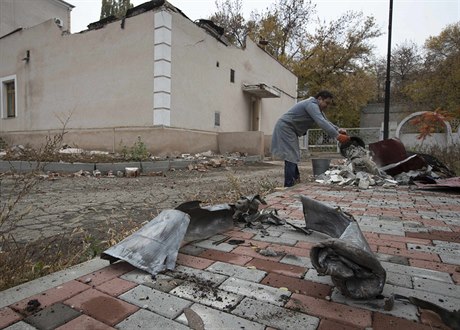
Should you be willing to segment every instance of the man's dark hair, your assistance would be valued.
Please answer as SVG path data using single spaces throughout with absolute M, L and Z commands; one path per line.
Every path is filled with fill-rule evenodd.
M 320 96 L 323 100 L 324 99 L 330 98 L 333 99 L 333 97 L 332 93 L 326 90 L 324 90 L 320 91 L 320 92 L 316 94 L 315 98 L 318 99 Z

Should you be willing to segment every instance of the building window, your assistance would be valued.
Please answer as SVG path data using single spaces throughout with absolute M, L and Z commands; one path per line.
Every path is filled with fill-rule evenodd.
M 230 71 L 230 80 L 233 84 L 235 81 L 235 72 L 232 68 Z
M 220 114 L 219 112 L 215 112 L 214 120 L 214 124 L 217 128 L 218 127 L 220 126 Z
M 0 95 L 1 103 L 1 118 L 13 118 L 17 116 L 16 99 L 17 99 L 16 94 L 16 80 L 15 76 L 11 76 L 1 79 L 0 78 L 1 86 L 1 91 Z

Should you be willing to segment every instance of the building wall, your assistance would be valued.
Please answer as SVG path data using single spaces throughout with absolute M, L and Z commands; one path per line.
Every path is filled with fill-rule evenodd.
M 162 154 L 184 152 L 219 151 L 218 133 L 241 132 L 235 135 L 227 135 L 220 140 L 225 142 L 225 150 L 233 150 L 230 144 L 241 145 L 241 136 L 253 139 L 252 135 L 243 133 L 252 130 L 251 96 L 242 91 L 243 84 L 262 83 L 282 89 L 281 98 L 261 99 L 260 131 L 269 136 L 276 121 L 295 101 L 297 78 L 249 40 L 247 48 L 243 50 L 223 44 L 177 12 L 162 8 L 105 25 L 103 28 L 65 35 L 52 19 L 29 29 L 20 31 L 0 39 L 0 78 L 15 76 L 17 93 L 17 118 L 1 118 L 0 125 L 1 136 L 12 144 L 37 144 L 45 142 L 45 136 L 55 134 L 65 126 L 66 132 L 64 142 L 73 146 L 118 152 L 124 146 L 130 146 L 140 137 L 154 154 Z M 260 154 L 264 149 L 264 139 L 257 137 L 256 142 L 247 143 L 247 153 Z M 221 126 L 214 126 L 214 113 L 219 111 Z M 235 83 L 230 83 L 230 69 L 235 70 Z M 28 50 L 30 55 L 29 61 L 22 61 Z
M 42 130 L 57 129 L 62 126 L 62 122 L 68 120 L 66 127 L 70 129 L 94 129 L 129 126 L 151 126 L 153 122 L 152 114 L 153 94 L 153 32 L 153 13 L 148 13 L 127 19 L 123 30 L 119 21 L 100 29 L 69 35 L 62 35 L 59 28 L 52 19 L 29 30 L 19 31 L 0 40 L 0 77 L 16 74 L 17 80 L 17 117 L 0 120 L 0 131 Z M 29 49 L 30 59 L 27 63 L 21 59 Z
M 19 28 L 29 28 L 53 18 L 58 18 L 62 20 L 63 24 L 62 31 L 70 31 L 70 12 L 74 6 L 59 0 L 0 0 L 0 37 L 5 35 Z
M 255 84 L 263 82 L 269 86 L 274 86 L 286 92 L 281 94 L 281 98 L 265 98 L 261 100 L 261 119 L 260 130 L 267 134 L 271 134 L 276 120 L 295 103 L 297 80 L 294 74 L 285 68 L 248 39 L 247 46 L 244 50 L 233 46 L 227 46 L 217 40 L 202 29 L 196 29 L 194 23 L 176 14 L 173 18 L 172 45 L 172 84 L 171 107 L 171 125 L 173 126 L 222 132 L 248 131 L 252 129 L 251 96 L 242 92 L 243 84 Z M 215 112 L 220 112 L 220 126 L 216 127 L 214 123 Z M 230 73 L 233 68 L 235 75 L 235 80 L 233 84 L 230 80 Z

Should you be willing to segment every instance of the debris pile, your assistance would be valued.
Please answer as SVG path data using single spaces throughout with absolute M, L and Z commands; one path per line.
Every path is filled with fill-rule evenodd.
M 350 142 L 341 146 L 340 151 L 346 160 L 343 164 L 336 164 L 331 166 L 329 170 L 315 177 L 315 181 L 320 183 L 357 186 L 362 189 L 367 189 L 372 186 L 390 186 L 411 184 L 419 181 L 433 183 L 438 180 L 453 177 L 455 174 L 434 157 L 426 154 L 408 153 L 402 143 L 396 139 L 390 139 L 374 143 L 369 145 L 369 151 L 365 149 L 365 144 L 359 137 L 352 137 Z

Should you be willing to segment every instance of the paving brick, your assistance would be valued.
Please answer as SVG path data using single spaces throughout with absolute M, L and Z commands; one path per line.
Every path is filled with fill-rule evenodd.
M 94 289 L 89 289 L 79 294 L 64 302 L 66 304 L 77 310 L 80 310 L 84 313 L 102 322 L 112 326 L 118 323 L 126 317 L 138 310 L 138 307 L 125 302 L 125 301 L 115 298 Z
M 96 289 L 112 296 L 117 296 L 131 289 L 137 285 L 137 283 L 132 282 L 118 278 L 114 278 L 114 279 L 107 281 L 96 287 Z
M 289 291 L 306 295 L 318 298 L 324 298 L 330 295 L 332 290 L 331 286 L 310 281 L 291 277 L 274 273 L 269 273 L 260 283 L 277 288 L 286 287 Z
M 256 251 L 259 250 L 252 247 L 240 246 L 233 250 L 233 253 L 242 255 L 253 258 L 263 259 L 268 260 L 278 261 L 285 255 L 271 256 L 265 256 Z
M 296 244 L 298 240 L 291 237 L 291 235 L 286 234 L 282 234 L 278 237 L 274 235 L 273 236 L 273 231 L 269 236 L 258 234 L 254 236 L 254 240 L 265 242 L 287 245 L 288 245 L 292 246 Z
M 434 240 L 438 240 L 451 242 L 460 243 L 460 237 L 459 233 L 454 232 L 436 231 L 431 231 L 428 233 L 407 233 L 406 236 L 409 237 L 425 239 Z
M 332 330 L 330 329 L 339 330 L 355 330 L 358 328 L 355 326 L 349 325 L 337 322 L 332 320 L 326 319 L 321 319 L 319 326 L 317 329 L 318 330 Z
M 112 327 L 105 324 L 86 315 L 81 315 L 65 324 L 55 329 L 58 330 L 70 330 L 81 329 L 102 330 L 112 330 L 116 329 Z
M 232 245 L 224 242 L 219 244 L 212 244 L 216 241 L 210 240 L 203 240 L 192 244 L 198 247 L 220 251 L 227 252 L 231 252 L 235 247 L 235 245 Z
M 301 311 L 310 315 L 333 320 L 362 328 L 371 326 L 372 321 L 371 316 L 371 312 L 367 310 L 347 306 L 333 302 L 304 295 L 294 293 L 288 302 L 285 307 Z
M 37 328 L 23 321 L 18 321 L 20 322 L 15 323 L 4 329 L 5 330 L 37 330 Z
M 204 269 L 210 266 L 214 261 L 207 259 L 202 258 L 183 254 L 179 253 L 176 262 L 181 265 L 187 266 L 198 269 Z
M 426 325 L 430 327 L 430 329 L 436 328 L 437 329 L 448 330 L 452 330 L 452 328 L 444 324 L 444 323 L 438 314 L 432 311 L 428 310 L 420 309 L 420 319 L 421 323 Z
M 197 302 L 210 307 L 221 310 L 229 310 L 236 306 L 243 298 L 237 294 L 228 292 L 214 288 L 210 286 L 201 285 L 196 283 L 190 282 L 185 282 L 177 287 L 173 289 L 170 293 L 181 298 Z
M 210 308 L 200 304 L 193 304 L 191 309 L 199 315 L 202 320 L 204 325 L 204 329 L 234 329 L 257 330 L 264 330 L 265 326 L 259 323 L 250 321 L 240 317 L 234 315 Z M 189 324 L 188 323 L 184 314 L 175 320 L 185 324 Z
M 245 298 L 231 313 L 263 324 L 278 329 L 295 329 L 312 330 L 316 329 L 319 323 L 319 319 L 318 318 L 295 311 L 288 310 L 263 301 L 247 298 Z
M 286 255 L 280 260 L 280 264 L 281 263 L 307 268 L 313 268 L 313 266 L 309 257 L 300 257 L 293 255 Z
M 43 309 L 55 303 L 63 301 L 86 290 L 90 290 L 90 286 L 87 285 L 74 280 L 58 286 L 45 291 L 40 294 L 34 295 L 18 302 L 10 306 L 13 309 L 21 313 L 26 315 L 30 315 L 30 312 L 27 312 L 28 302 L 36 299 L 40 304 L 39 308 Z
M 280 289 L 265 285 L 234 278 L 229 278 L 223 283 L 219 287 L 219 289 L 227 291 L 233 293 L 237 295 L 249 297 L 262 301 L 268 302 L 274 305 L 283 306 L 291 293 L 287 290 Z
M 206 251 L 206 249 L 190 244 L 184 246 L 179 249 L 179 252 L 183 254 L 195 256 L 198 256 L 205 251 Z
M 444 282 L 440 282 L 426 279 L 414 276 L 413 279 L 414 289 L 425 291 L 431 291 L 443 295 L 456 298 L 460 297 L 460 286 L 453 284 L 449 284 Z
M 313 282 L 324 284 L 331 286 L 333 286 L 334 285 L 332 281 L 330 276 L 319 276 L 317 271 L 315 270 L 317 269 L 309 269 L 303 278 L 306 280 L 309 280 Z
M 231 230 L 224 233 L 222 234 L 230 236 L 235 239 L 242 239 L 247 240 L 251 239 L 254 235 L 254 233 L 242 232 L 244 231 L 236 230 Z
M 408 297 L 412 296 L 417 298 L 431 302 L 452 311 L 458 309 L 458 306 L 460 306 L 460 297 L 454 297 L 446 296 L 443 294 L 425 291 L 394 286 L 390 284 L 386 284 L 382 293 L 383 295 L 388 296 L 392 294 L 399 294 Z
M 277 273 L 293 277 L 302 278 L 308 269 L 306 267 L 302 267 L 288 264 L 283 264 L 275 261 L 258 259 L 253 259 L 245 265 L 249 266 L 253 266 L 259 269 L 264 271 Z
M 457 272 L 458 266 L 448 264 L 444 264 L 439 262 L 435 262 L 423 260 L 411 259 L 409 261 L 410 265 L 419 268 L 417 269 L 422 269 L 428 271 L 432 270 L 444 273 L 444 276 L 448 277 L 448 274 L 453 274 Z
M 136 268 L 126 262 L 118 262 L 106 267 L 79 278 L 77 280 L 83 283 L 86 283 L 93 286 L 96 286 L 101 284 L 116 277 L 120 276 Z
M 22 316 L 11 309 L 7 307 L 0 309 L 0 329 L 2 329 L 22 319 Z
M 263 271 L 252 268 L 244 267 L 230 264 L 222 262 L 216 262 L 205 270 L 212 272 L 225 275 L 231 277 L 239 278 L 254 282 L 259 282 L 265 277 L 267 273 Z
M 395 285 L 396 286 L 400 286 L 409 288 L 413 288 L 413 285 L 411 276 L 402 274 L 389 272 L 387 270 L 386 277 L 386 283 Z
M 448 274 L 440 271 L 418 267 L 409 266 L 397 264 L 386 262 L 381 262 L 384 269 L 388 272 L 403 274 L 411 276 L 417 276 L 422 278 L 429 279 L 442 282 L 451 283 L 453 282 Z M 425 263 L 432 263 L 425 261 L 419 261 Z M 411 265 L 414 260 L 411 260 Z
M 200 254 L 199 253 L 199 257 L 205 258 L 207 259 L 225 262 L 238 265 L 244 265 L 248 262 L 253 259 L 253 258 L 249 256 L 245 256 L 234 253 L 227 253 L 219 251 L 209 250 L 207 250 Z
M 175 278 L 182 279 L 187 281 L 191 281 L 198 282 L 204 285 L 216 287 L 223 282 L 228 278 L 228 276 L 202 270 L 198 270 L 193 268 L 182 266 L 177 266 L 173 271 L 169 271 L 165 274 Z
M 156 290 L 143 285 L 140 285 L 121 295 L 120 298 L 132 304 L 146 309 L 170 319 L 173 319 L 180 315 L 183 309 L 191 306 L 192 302 L 175 296 L 173 295 Z
M 117 324 L 116 328 L 120 330 L 145 329 L 185 330 L 190 329 L 184 325 L 150 311 L 142 309 L 129 316 L 124 320 Z
M 379 246 L 378 252 L 383 253 L 395 255 L 400 255 L 411 259 L 415 259 L 433 261 L 440 261 L 439 257 L 435 254 L 431 253 L 419 252 L 403 249 L 397 249 L 389 247 Z
M 300 257 L 309 257 L 311 251 L 303 248 L 282 245 L 276 244 L 269 244 L 268 248 L 281 253 L 288 255 L 292 255 Z
M 56 303 L 24 319 L 25 322 L 39 329 L 53 329 L 60 326 L 81 315 L 81 313 L 74 309 L 64 304 L 60 303 Z
M 390 311 L 384 311 L 384 299 L 357 300 L 351 299 L 341 294 L 337 288 L 334 288 L 331 297 L 332 301 L 346 305 L 371 311 L 379 312 L 410 320 L 417 321 L 418 319 L 418 311 L 416 307 L 411 304 L 397 300 L 395 300 L 393 309 Z M 392 293 L 385 292 L 384 294 L 388 297 Z M 385 288 L 390 285 L 385 285 L 384 289 Z
M 384 314 L 380 313 L 374 313 L 372 326 L 373 330 L 390 330 L 399 329 L 428 330 L 432 330 L 432 328 L 417 322 Z

